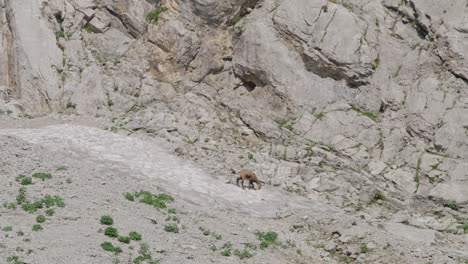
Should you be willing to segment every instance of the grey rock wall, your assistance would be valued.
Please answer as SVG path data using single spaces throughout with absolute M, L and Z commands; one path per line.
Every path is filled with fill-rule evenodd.
M 466 1 L 378 1 L 272 0 L 256 1 L 246 0 L 224 1 L 198 0 L 133 1 L 81 0 L 22 1 L 2 0 L 0 4 L 0 111 L 20 115 L 41 115 L 55 112 L 115 118 L 115 126 L 109 129 L 166 138 L 179 154 L 195 160 L 227 178 L 242 167 L 254 169 L 269 183 L 314 199 L 328 199 L 340 205 L 368 203 L 376 192 L 386 193 L 393 206 L 412 205 L 413 199 L 422 197 L 443 204 L 453 200 L 462 205 L 468 202 L 468 177 L 466 170 L 468 156 L 468 66 L 468 22 Z M 148 12 L 165 7 L 156 22 L 147 18 Z

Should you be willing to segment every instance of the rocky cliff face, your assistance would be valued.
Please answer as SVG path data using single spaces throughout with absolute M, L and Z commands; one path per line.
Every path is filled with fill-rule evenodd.
M 189 157 L 226 177 L 242 167 L 250 167 L 269 183 L 314 199 L 327 199 L 339 205 L 356 209 L 374 200 L 377 194 L 383 193 L 389 206 L 395 208 L 438 204 L 454 201 L 461 207 L 468 203 L 468 8 L 465 0 L 440 1 L 416 0 L 351 1 L 339 0 L 229 0 L 120 0 L 38 0 L 34 1 L 0 0 L 0 110 L 5 113 L 34 116 L 52 113 L 75 114 L 115 118 L 112 130 L 167 138 L 178 154 Z

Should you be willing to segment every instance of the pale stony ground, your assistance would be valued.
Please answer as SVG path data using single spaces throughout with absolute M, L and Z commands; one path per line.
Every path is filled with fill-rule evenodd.
M 156 139 L 144 140 L 117 134 L 100 129 L 106 125 L 98 120 L 88 119 L 61 121 L 50 118 L 33 120 L 0 120 L 0 174 L 2 181 L 0 188 L 0 203 L 15 203 L 20 187 L 26 187 L 28 200 L 37 200 L 48 194 L 61 196 L 67 206 L 55 209 L 55 215 L 46 217 L 42 231 L 31 231 L 37 216 L 44 213 L 45 208 L 33 213 L 24 212 L 19 205 L 16 210 L 0 207 L 0 263 L 5 263 L 10 256 L 17 256 L 26 263 L 131 263 L 139 254 L 140 242 L 148 245 L 153 259 L 165 263 L 394 263 L 464 263 L 468 260 L 466 243 L 467 235 L 455 235 L 432 230 L 423 225 L 403 224 L 394 219 L 378 218 L 365 212 L 356 214 L 315 201 L 306 200 L 269 185 L 260 191 L 242 190 L 226 182 L 227 176 L 219 175 L 215 177 L 193 163 L 179 159 L 166 150 L 167 146 Z M 254 256 L 241 260 L 235 255 L 221 256 L 223 243 L 232 242 L 232 254 L 235 249 L 243 250 L 246 242 L 259 246 L 260 242 L 254 234 L 259 232 L 278 232 L 278 239 L 286 248 L 271 246 L 265 249 L 248 249 Z M 156 194 L 163 192 L 173 195 L 176 200 L 167 207 L 176 209 L 176 214 L 169 214 L 167 209 L 157 209 L 149 205 L 126 200 L 123 193 L 146 190 Z M 121 236 L 133 231 L 141 233 L 144 239 L 126 244 L 105 236 L 102 231 L 105 227 L 99 220 L 102 215 L 111 215 Z M 32 185 L 21 186 L 15 179 L 20 174 L 30 176 L 36 172 L 52 173 L 53 178 L 45 181 L 34 179 Z M 104 251 L 99 244 L 109 240 L 124 251 L 117 255 Z M 179 233 L 165 232 L 164 226 L 175 223 L 179 228 Z M 204 235 L 200 228 L 222 235 L 219 240 L 212 234 Z M 379 204 L 370 205 L 376 211 L 386 211 Z M 176 216 L 180 221 L 166 220 L 168 216 Z M 209 249 L 214 244 L 218 250 Z M 2 229 L 11 226 L 11 231 Z

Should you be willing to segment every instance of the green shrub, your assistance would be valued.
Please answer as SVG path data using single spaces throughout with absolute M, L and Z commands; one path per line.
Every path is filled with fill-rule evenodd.
M 13 230 L 13 227 L 11 226 L 6 226 L 2 228 L 2 231 L 8 232 Z
M 126 244 L 130 243 L 130 238 L 128 237 L 119 236 L 118 239 L 119 242 L 126 243 Z
M 444 205 L 444 206 L 456 211 L 460 210 L 459 209 L 459 207 L 457 203 L 455 202 L 457 201 L 452 201 L 452 202 L 445 204 Z
M 104 234 L 107 236 L 112 237 L 118 237 L 118 230 L 116 228 L 112 227 L 108 227 L 104 230 Z
M 36 220 L 38 223 L 42 223 L 46 221 L 46 220 L 45 216 L 41 215 L 40 215 L 38 216 L 37 216 Z
M 179 232 L 179 228 L 175 225 L 166 225 L 164 228 L 165 231 L 168 232 L 177 233 Z
M 29 185 L 33 183 L 31 177 L 27 177 L 23 175 L 18 175 L 20 176 L 16 177 L 16 181 L 20 183 L 22 185 Z
M 135 199 L 133 194 L 127 192 L 127 193 L 124 194 L 125 198 L 130 201 L 134 201 L 134 199 Z
M 278 240 L 277 242 L 278 234 L 275 232 L 268 232 L 266 233 L 262 232 L 258 232 L 255 234 L 260 241 L 262 241 L 260 245 L 260 249 L 261 247 L 262 249 L 267 247 L 271 244 L 272 245 L 279 245 Z
M 122 252 L 122 249 L 120 247 L 116 247 L 110 242 L 103 242 L 101 245 L 102 248 L 106 251 L 114 252 L 114 253 L 118 254 Z
M 107 215 L 105 216 L 101 216 L 100 223 L 106 225 L 111 225 L 113 224 L 113 220 L 111 216 L 107 216 Z
M 169 9 L 162 7 L 160 7 L 155 9 L 149 13 L 148 12 L 147 18 L 152 22 L 156 25 L 159 19 L 159 16 L 164 12 L 168 10 Z
M 40 179 L 44 181 L 46 179 L 51 179 L 52 177 L 52 175 L 48 173 L 34 173 L 32 176 L 32 177 Z
M 138 241 L 142 239 L 142 238 L 141 234 L 140 234 L 136 232 L 130 232 L 129 234 L 129 238 L 132 240 Z
M 56 213 L 55 212 L 53 209 L 49 209 L 45 211 L 46 215 L 51 216 L 52 216 Z
M 253 256 L 253 254 L 251 254 L 248 250 L 244 249 L 243 251 L 236 250 L 234 251 L 234 255 L 238 256 L 240 259 L 249 258 Z
M 231 249 L 227 249 L 221 252 L 222 257 L 223 256 L 230 256 L 231 254 Z
M 34 231 L 38 231 L 43 230 L 42 226 L 38 224 L 34 224 L 36 225 L 33 225 L 32 230 Z

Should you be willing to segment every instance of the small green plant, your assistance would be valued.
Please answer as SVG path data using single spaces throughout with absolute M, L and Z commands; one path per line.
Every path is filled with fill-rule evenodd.
M 166 225 L 164 228 L 165 231 L 168 232 L 177 233 L 179 232 L 179 228 L 175 225 Z
M 40 215 L 36 217 L 36 220 L 38 223 L 42 223 L 46 221 L 46 220 L 45 216 L 41 215 Z
M 105 227 L 104 233 L 106 236 L 113 237 L 118 237 L 118 230 L 116 228 L 112 227 L 107 227 L 106 229 Z
M 53 209 L 49 209 L 45 211 L 46 215 L 51 216 L 52 216 L 56 213 L 55 212 Z
M 148 13 L 147 17 L 152 23 L 157 24 L 158 20 L 159 20 L 159 16 L 164 12 L 168 10 L 168 9 L 164 7 L 160 7 L 155 9 L 149 13 Z
M 69 101 L 69 103 L 68 101 L 66 107 L 67 109 L 70 108 L 74 108 L 75 109 L 76 108 L 76 104 L 73 103 Z
M 255 157 L 254 156 L 252 153 L 248 153 L 248 159 L 251 160 Z
M 249 248 L 255 250 L 257 249 L 257 246 L 251 243 L 246 243 L 244 244 L 246 248 Z
M 252 254 L 246 249 L 245 249 L 241 251 L 237 250 L 234 251 L 234 255 L 238 256 L 240 259 L 249 258 L 253 256 L 253 254 Z
M 378 67 L 380 63 L 380 57 L 378 56 L 375 60 L 374 62 L 371 66 L 373 70 L 376 70 Z
M 101 245 L 102 248 L 106 251 L 114 252 L 114 253 L 118 254 L 122 252 L 122 249 L 119 247 L 114 246 L 111 242 L 103 242 Z
M 167 208 L 167 206 L 165 202 L 170 202 L 174 201 L 174 198 L 168 194 L 162 193 L 158 195 L 153 194 L 147 191 L 139 191 L 141 192 L 136 192 L 133 194 L 134 198 L 139 198 L 139 202 L 147 204 L 152 205 L 157 208 Z M 130 197 L 131 196 L 125 195 L 126 197 Z
M 457 201 L 451 201 L 450 203 L 444 204 L 444 206 L 456 211 L 460 210 L 459 209 L 459 207 L 457 203 L 455 202 Z
M 135 198 L 133 194 L 127 192 L 127 193 L 124 194 L 125 198 L 130 201 L 134 201 Z
M 363 244 L 365 245 L 361 245 L 360 249 L 361 251 L 361 253 L 367 253 L 368 252 L 368 248 L 367 245 Z
M 140 98 L 140 93 L 138 92 L 137 91 L 134 95 L 134 97 L 138 98 L 139 96 Z
M 32 177 L 40 179 L 44 181 L 46 179 L 51 179 L 52 177 L 52 175 L 48 173 L 34 173 L 32 176 Z
M 292 132 L 294 128 L 293 129 L 293 125 L 289 124 L 289 125 L 284 126 L 285 128 Z
M 113 223 L 113 218 L 111 216 L 105 215 L 106 216 L 101 216 L 100 223 L 106 225 L 112 225 Z
M 232 24 L 236 24 L 241 21 L 244 17 L 242 16 L 235 16 L 232 20 Z
M 91 25 L 87 24 L 89 25 L 84 26 L 86 27 L 84 28 L 87 33 L 93 33 L 93 29 L 92 29 Z
M 39 231 L 43 230 L 42 226 L 38 224 L 36 224 L 32 226 L 32 230 L 35 231 Z
M 376 192 L 374 195 L 374 196 L 372 200 L 374 202 L 379 201 L 377 200 L 387 201 L 387 199 L 385 195 L 384 195 L 380 192 Z
M 212 235 L 216 240 L 221 240 L 222 238 L 222 236 L 218 234 L 213 232 Z
M 222 257 L 223 256 L 230 256 L 231 254 L 231 249 L 227 249 L 221 252 Z
M 255 234 L 260 241 L 262 241 L 260 245 L 260 249 L 261 247 L 262 249 L 267 247 L 270 245 L 278 245 L 279 243 L 277 242 L 278 234 L 275 232 L 266 232 L 268 233 L 260 232 L 255 233 Z
M 129 237 L 125 237 L 122 236 L 118 237 L 118 241 L 124 243 L 128 244 L 129 242 L 130 244 L 131 239 Z
M 132 240 L 138 241 L 142 239 L 142 238 L 141 234 L 140 234 L 136 232 L 130 232 L 129 234 L 129 238 Z
M 352 104 L 350 104 L 351 107 L 353 111 L 357 112 L 357 113 L 367 117 L 372 120 L 375 121 L 376 121 L 377 117 L 376 115 L 370 112 L 363 111 L 359 108 L 356 106 Z
M 232 244 L 229 242 L 227 242 L 223 244 L 222 249 L 228 249 L 232 248 Z
M 210 231 L 209 230 L 205 230 L 204 232 L 203 230 L 203 235 L 207 236 L 210 235 Z
M 63 166 L 61 166 L 57 168 L 57 171 L 66 171 L 67 169 L 67 167 Z
M 143 262 L 150 264 L 159 264 L 159 262 L 158 260 L 154 260 L 149 251 L 149 248 L 147 244 L 143 243 L 141 244 L 140 245 L 140 249 L 138 252 L 140 255 L 136 258 L 133 261 L 134 264 L 139 264 Z M 145 262 L 146 261 L 148 262 Z
M 171 214 L 176 214 L 176 209 L 172 208 L 170 209 L 168 209 L 168 213 Z
M 2 231 L 7 232 L 14 230 L 13 229 L 13 227 L 11 226 L 6 226 L 2 228 Z
M 25 175 L 18 175 L 20 176 L 16 177 L 16 181 L 20 183 L 22 185 L 28 185 L 33 184 L 32 179 L 32 178 L 24 176 Z
M 25 264 L 25 262 L 21 261 L 19 257 L 17 256 L 11 256 L 7 258 L 7 262 L 14 264 Z
M 67 178 L 66 181 L 66 183 L 70 184 L 71 182 L 72 184 L 72 179 L 71 178 Z
M 314 114 L 314 117 L 318 120 L 322 120 L 324 116 L 324 113 L 322 112 L 318 114 Z
M 216 251 L 217 249 L 217 247 L 215 245 L 211 245 L 210 248 L 212 251 Z

